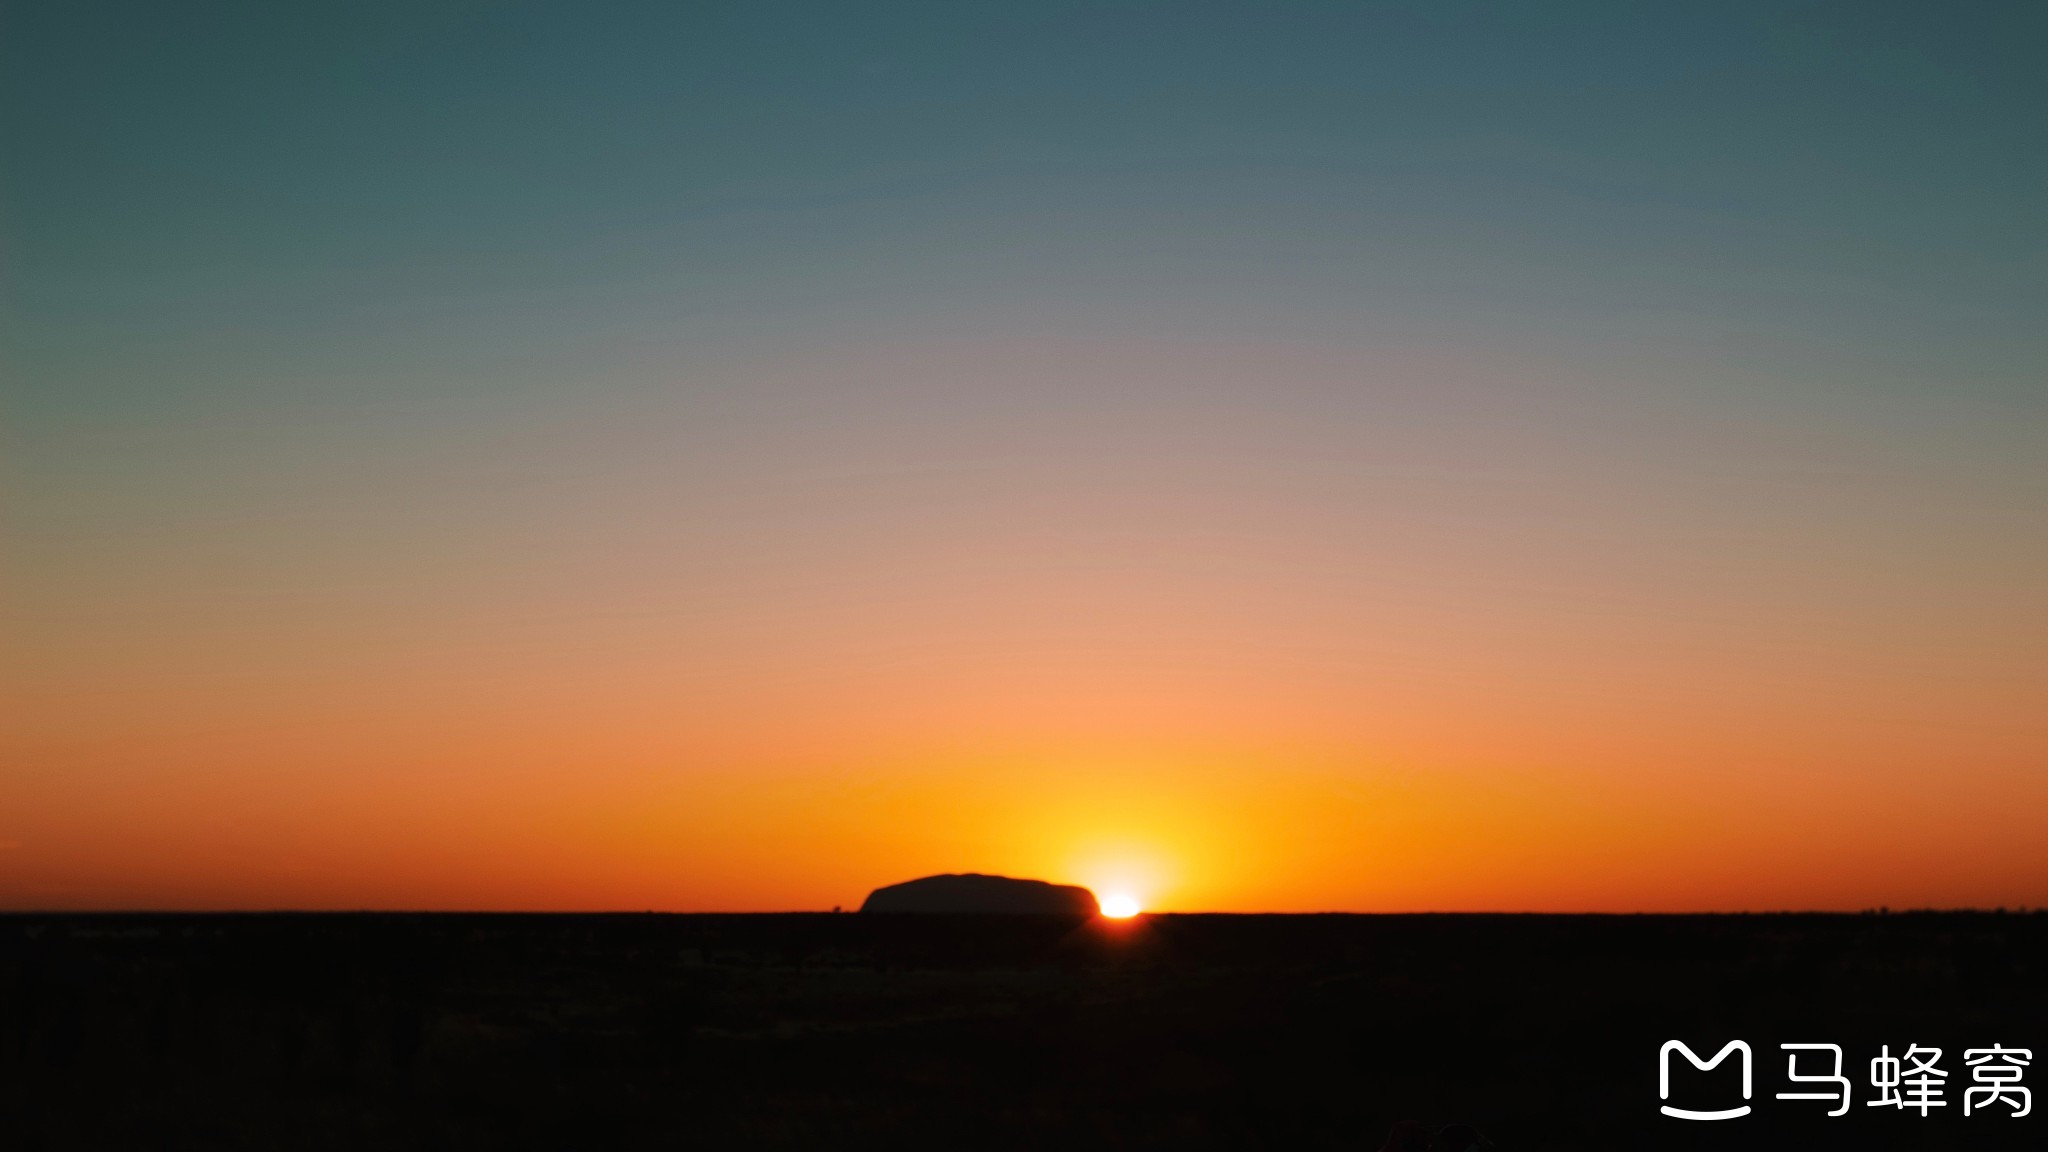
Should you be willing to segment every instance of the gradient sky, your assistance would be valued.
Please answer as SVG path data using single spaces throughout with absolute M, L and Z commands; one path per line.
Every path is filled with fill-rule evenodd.
M 2042 4 L 200 3 L 3 0 L 0 37 L 0 907 L 802 909 L 856 904 L 870 887 L 936 871 L 1001 871 L 1133 892 L 1151 908 L 1641 910 L 2048 904 L 2048 69 Z

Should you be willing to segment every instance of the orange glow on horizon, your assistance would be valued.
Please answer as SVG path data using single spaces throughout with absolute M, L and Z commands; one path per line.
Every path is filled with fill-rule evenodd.
M 1144 413 L 1018 432 L 1008 416 L 934 446 L 855 439 L 843 458 L 810 459 L 838 434 L 814 429 L 771 454 L 718 457 L 731 474 L 709 488 L 661 442 L 586 506 L 442 508 L 307 490 L 296 497 L 336 511 L 324 534 L 261 503 L 259 486 L 221 483 L 208 499 L 249 501 L 239 535 L 230 510 L 163 492 L 165 526 L 103 556 L 86 537 L 10 569 L 0 681 L 0 907 L 792 910 L 856 907 L 876 885 L 968 870 L 1083 884 L 1159 911 L 1664 911 L 2048 904 L 2048 845 L 2034 826 L 2048 799 L 2038 587 L 2002 549 L 2035 547 L 2018 531 L 1966 548 L 1911 548 L 1850 508 L 1820 532 L 1766 500 L 1719 508 L 1638 504 L 1639 490 L 1509 440 L 1460 463 L 1386 441 L 1366 460 L 1343 428 L 1231 411 L 1183 429 Z M 1465 363 L 1302 364 L 1258 346 L 1156 365 L 1148 348 L 1103 357 L 1098 375 L 1154 370 L 1225 394 L 1243 379 L 1414 379 L 1455 394 Z M 1017 345 L 878 357 L 863 370 L 888 381 L 1000 365 L 1020 397 L 1091 353 Z M 630 457 L 631 431 L 610 428 L 592 442 Z M 893 464 L 897 448 L 934 454 L 924 470 Z M 830 383 L 835 364 L 774 366 Z M 347 535 L 390 516 L 392 539 Z

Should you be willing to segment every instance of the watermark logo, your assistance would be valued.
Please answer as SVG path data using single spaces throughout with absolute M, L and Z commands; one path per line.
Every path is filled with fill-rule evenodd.
M 1836 1103 L 1839 1107 L 1826 1113 L 1833 1118 L 1845 1115 L 1850 1108 L 1851 1082 L 1842 1074 L 1844 1057 L 1843 1049 L 1838 1045 L 1827 1043 L 1785 1043 L 1779 1047 L 1787 1052 L 1787 1076 L 1789 1081 L 1799 1084 L 1834 1084 L 1838 1090 L 1831 1092 L 1780 1092 L 1775 1094 L 1778 1100 L 1824 1100 Z M 1828 1052 L 1832 1057 L 1828 1072 L 1802 1074 L 1799 1069 L 1798 1054 L 1802 1051 Z
M 1749 1044 L 1739 1040 L 1730 1041 L 1709 1060 L 1704 1061 L 1689 1047 L 1678 1039 L 1664 1043 L 1659 1055 L 1659 1073 L 1660 1099 L 1668 1101 L 1671 1096 L 1670 1074 L 1672 1052 L 1682 1053 L 1697 1070 L 1710 1071 L 1717 1067 L 1733 1053 L 1740 1053 L 1741 1095 L 1745 1101 L 1752 1097 L 1752 1054 Z M 1752 1110 L 1748 1104 L 1717 1110 L 1697 1110 L 1674 1107 L 1667 1103 L 1659 1109 L 1664 1115 L 1691 1120 L 1716 1120 L 1731 1119 L 1748 1115 Z
M 1964 1056 L 1976 1085 L 1965 1090 L 1964 1112 L 1967 1117 L 1974 1110 L 2002 1102 L 2010 1107 L 2014 1118 L 2027 1116 L 2031 1110 L 2031 1095 L 2029 1089 L 2017 1085 L 2025 1068 L 2031 1061 L 2031 1051 L 2027 1049 L 2010 1049 L 1996 1045 L 1985 1049 L 1966 1049 Z
M 1866 1106 L 1918 1112 L 1921 1118 L 1949 1105 L 1946 1093 L 1950 1071 L 1940 1066 L 1943 1048 L 1912 1044 L 1896 1057 L 1887 1043 L 1869 1063 L 1869 1083 L 1874 1091 Z M 1997 1046 L 1965 1049 L 1964 1060 L 1973 1081 L 1963 1092 L 1963 1116 L 1992 1111 L 2017 1119 L 2031 1114 L 2031 1090 L 2019 1084 L 2032 1057 L 2031 1049 Z M 1832 1105 L 1826 1116 L 1842 1117 L 1851 1111 L 1853 1085 L 1844 1073 L 1845 1049 L 1834 1043 L 1802 1042 L 1778 1045 L 1786 1055 L 1786 1080 L 1796 1089 L 1774 1093 L 1780 1101 L 1824 1101 Z M 1660 1113 L 1684 1120 L 1729 1120 L 1751 1115 L 1750 1104 L 1710 1109 L 1679 1107 L 1671 1104 L 1673 1053 L 1679 1054 L 1699 1072 L 1710 1072 L 1739 1054 L 1741 1099 L 1748 1102 L 1753 1096 L 1752 1049 L 1746 1041 L 1732 1039 L 1706 1060 L 1680 1040 L 1669 1040 L 1658 1051 Z
M 1879 1090 L 1879 1098 L 1866 1102 L 1870 1106 L 1889 1106 L 1901 1109 L 1917 1108 L 1924 1118 L 1933 1107 L 1945 1107 L 1947 1102 L 1941 1098 L 1947 1072 L 1935 1067 L 1943 1051 L 1939 1048 L 1927 1048 L 1916 1044 L 1909 1047 L 1902 1058 L 1891 1057 L 1888 1045 L 1882 1046 L 1878 1057 L 1871 1061 L 1871 1085 Z

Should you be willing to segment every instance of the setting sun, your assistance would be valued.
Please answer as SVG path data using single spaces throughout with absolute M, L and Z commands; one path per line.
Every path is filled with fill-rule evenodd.
M 1139 914 L 1140 906 L 1136 899 L 1128 895 L 1117 894 L 1105 897 L 1100 903 L 1100 910 L 1102 915 L 1109 918 L 1129 918 Z

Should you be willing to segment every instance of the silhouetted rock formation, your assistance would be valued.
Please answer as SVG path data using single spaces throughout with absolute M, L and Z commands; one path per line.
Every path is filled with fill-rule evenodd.
M 862 905 L 861 912 L 906 913 L 976 913 L 1097 915 L 1099 906 L 1093 893 L 1085 887 L 1052 884 L 1042 881 L 970 873 L 932 876 L 875 889 Z

